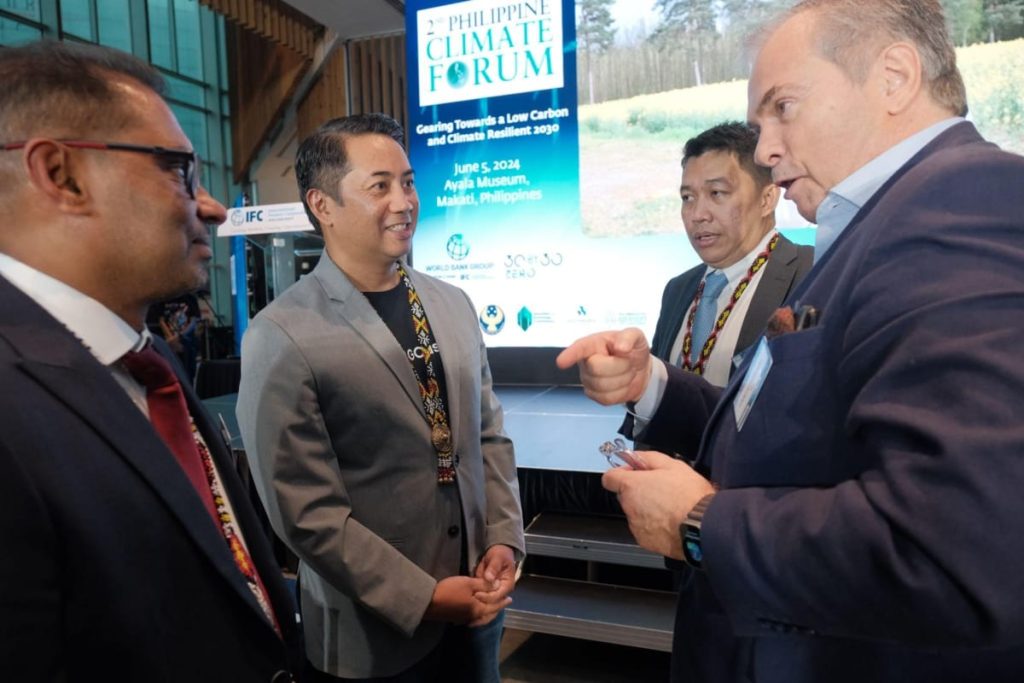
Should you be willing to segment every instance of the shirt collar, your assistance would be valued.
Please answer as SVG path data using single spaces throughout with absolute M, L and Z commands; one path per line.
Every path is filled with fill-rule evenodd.
M 815 244 L 815 259 L 819 259 L 849 224 L 857 213 L 878 190 L 902 167 L 924 147 L 949 128 L 965 120 L 961 117 L 949 117 L 903 140 L 870 161 L 832 188 L 817 209 L 816 219 L 819 229 Z
M 129 351 L 142 349 L 150 342 L 150 333 L 144 328 L 142 333 L 136 331 L 117 315 L 97 301 L 62 282 L 23 263 L 5 254 L 0 253 L 0 274 L 28 296 L 62 324 L 84 344 L 100 363 L 109 366 Z

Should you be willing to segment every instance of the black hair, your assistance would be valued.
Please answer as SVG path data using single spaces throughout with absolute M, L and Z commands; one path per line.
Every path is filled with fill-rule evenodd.
M 307 216 L 318 234 L 322 234 L 321 226 L 306 201 L 306 195 L 309 189 L 319 189 L 340 203 L 339 183 L 350 170 L 345 145 L 346 137 L 375 134 L 388 136 L 404 147 L 404 131 L 400 124 L 388 115 L 380 113 L 368 113 L 335 118 L 323 124 L 300 144 L 295 160 L 295 173 L 301 200 Z
M 684 167 L 689 159 L 701 156 L 710 152 L 728 152 L 735 155 L 740 165 L 751 177 L 760 188 L 772 183 L 770 169 L 757 165 L 753 159 L 758 140 L 757 134 L 751 127 L 744 123 L 733 121 L 722 123 L 704 131 L 686 142 L 683 151 L 682 163 Z

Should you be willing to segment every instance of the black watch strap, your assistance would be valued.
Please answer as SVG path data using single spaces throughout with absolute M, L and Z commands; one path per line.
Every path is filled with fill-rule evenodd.
M 682 542 L 684 558 L 687 564 L 696 569 L 703 569 L 703 550 L 701 540 L 701 529 L 704 513 L 715 494 L 711 493 L 700 499 L 688 514 L 682 526 Z

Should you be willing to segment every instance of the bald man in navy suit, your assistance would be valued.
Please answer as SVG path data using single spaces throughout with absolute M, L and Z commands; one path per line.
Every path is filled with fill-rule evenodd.
M 787 12 L 764 33 L 749 84 L 748 119 L 761 130 L 755 159 L 772 169 L 773 179 L 818 225 L 815 265 L 771 325 L 774 337 L 763 341 L 724 390 L 653 361 L 638 330 L 599 334 L 576 342 L 559 360 L 564 365 L 578 362 L 588 394 L 607 404 L 657 395 L 642 439 L 660 449 L 698 448 L 698 468 L 710 468 L 710 477 L 654 451 L 641 454 L 648 471 L 613 470 L 604 476 L 604 486 L 617 493 L 641 545 L 686 561 L 701 572 L 698 591 L 721 604 L 733 630 L 747 645 L 730 680 L 759 682 L 1012 683 L 1024 672 L 1024 557 L 1023 366 L 1018 343 L 1024 324 L 1024 159 L 987 143 L 965 119 L 966 95 L 937 0 L 807 0 Z M 684 621 L 674 632 L 677 642 L 700 636 L 700 622 Z M 674 658 L 673 679 L 684 680 L 682 662 Z

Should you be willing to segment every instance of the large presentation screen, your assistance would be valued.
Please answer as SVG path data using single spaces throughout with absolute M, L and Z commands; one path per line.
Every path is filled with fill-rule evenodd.
M 422 209 L 413 255 L 415 267 L 465 288 L 475 303 L 490 346 L 521 347 L 563 346 L 585 333 L 636 325 L 652 335 L 666 280 L 700 263 L 681 225 L 679 193 L 681 148 L 689 138 L 720 122 L 745 118 L 748 65 L 742 47 L 748 33 L 762 23 L 772 3 L 718 3 L 711 23 L 695 26 L 680 9 L 685 3 L 623 0 L 473 0 L 450 2 L 407 0 L 410 155 L 417 173 Z M 1010 0 L 997 0 L 981 15 L 944 2 L 959 66 L 968 90 L 969 118 L 986 138 L 1011 151 L 1024 154 L 1024 17 L 1005 13 Z M 814 229 L 784 200 L 776 212 L 776 226 L 795 243 L 813 243 Z
M 686 238 L 680 217 L 678 193 L 682 144 L 699 129 L 680 133 L 670 125 L 650 125 L 650 108 L 639 98 L 615 102 L 582 105 L 578 94 L 576 4 L 570 0 L 468 0 L 461 2 L 407 0 L 407 24 L 410 156 L 416 175 L 422 210 L 412 258 L 417 269 L 464 288 L 473 300 L 489 345 L 523 347 L 564 346 L 578 337 L 599 330 L 636 326 L 653 335 L 665 281 L 700 262 Z M 746 93 L 733 87 L 731 93 L 733 118 L 741 117 Z M 631 132 L 607 122 L 621 116 Z M 721 122 L 716 113 L 707 117 L 707 125 Z M 797 217 L 790 225 L 807 225 Z

